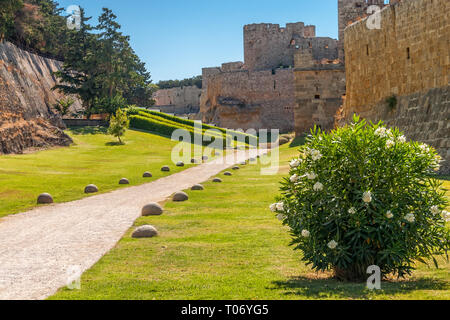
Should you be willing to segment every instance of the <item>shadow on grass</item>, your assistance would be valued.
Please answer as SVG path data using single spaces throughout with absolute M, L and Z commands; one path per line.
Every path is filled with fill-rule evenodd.
M 376 298 L 377 295 L 385 295 L 404 294 L 412 291 L 421 290 L 435 290 L 447 292 L 448 288 L 448 283 L 442 280 L 425 278 L 408 280 L 388 281 L 383 281 L 381 285 L 382 290 L 368 290 L 365 283 L 350 283 L 342 282 L 332 278 L 326 279 L 316 279 L 305 277 L 298 277 L 283 281 L 277 281 L 273 282 L 274 287 L 271 289 L 278 290 L 285 290 L 285 296 L 305 296 L 312 299 L 339 298 L 344 299 L 359 299 Z
M 108 129 L 106 128 L 108 127 L 94 126 L 86 126 L 84 127 L 69 127 L 69 128 L 74 135 L 86 135 L 91 134 L 89 135 L 102 134 L 106 134 Z
M 289 147 L 297 147 L 305 144 L 306 137 L 304 136 L 299 136 L 295 138 L 291 143 Z
M 117 141 L 113 142 L 108 142 L 104 144 L 107 146 L 123 146 L 127 143 L 123 142 L 120 142 Z

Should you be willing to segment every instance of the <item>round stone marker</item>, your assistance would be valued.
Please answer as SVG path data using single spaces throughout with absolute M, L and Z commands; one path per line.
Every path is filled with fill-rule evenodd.
M 50 194 L 46 193 L 43 193 L 39 195 L 37 201 L 38 204 L 50 204 L 54 202 L 52 196 Z
M 252 162 L 256 162 L 257 161 L 256 158 L 250 158 L 251 163 Z
M 95 193 L 99 191 L 97 186 L 93 185 L 95 184 L 91 184 L 87 186 L 86 185 L 84 192 L 87 194 L 91 193 Z
M 222 183 L 222 179 L 218 178 L 214 178 L 212 181 L 212 182 L 217 183 Z
M 142 208 L 142 216 L 153 216 L 162 215 L 163 213 L 163 208 L 157 203 L 149 203 Z
M 232 176 L 232 173 L 230 172 L 225 172 L 224 175 L 227 176 Z
M 181 202 L 186 201 L 190 198 L 189 197 L 185 192 L 179 192 L 175 193 L 173 197 L 173 201 L 177 202 Z
M 130 184 L 129 180 L 125 178 L 122 178 L 119 182 L 120 185 L 126 185 Z
M 170 167 L 168 166 L 163 166 L 161 169 L 161 171 L 165 172 L 169 172 L 170 171 Z
M 158 235 L 158 232 L 156 228 L 150 225 L 142 225 L 144 226 L 137 227 L 133 233 L 132 232 L 132 237 L 135 238 L 149 238 L 154 237 Z
M 184 167 L 185 166 L 184 162 L 181 162 L 181 161 L 177 163 L 176 166 L 179 167 Z
M 191 159 L 191 163 L 193 164 L 197 164 L 199 162 L 195 159 Z
M 238 170 L 241 168 L 239 166 L 235 166 L 231 169 L 234 170 Z
M 206 161 L 210 158 L 207 156 L 202 156 L 202 160 L 205 161 Z
M 200 191 L 204 190 L 204 189 L 203 185 L 199 184 L 194 185 L 191 189 L 191 190 L 196 191 Z
M 247 163 L 248 162 L 244 161 L 239 164 L 241 165 L 246 165 Z
M 143 178 L 151 178 L 152 176 L 153 175 L 149 172 L 145 172 L 143 175 Z
M 221 156 L 221 153 L 219 152 L 215 152 L 215 156 Z

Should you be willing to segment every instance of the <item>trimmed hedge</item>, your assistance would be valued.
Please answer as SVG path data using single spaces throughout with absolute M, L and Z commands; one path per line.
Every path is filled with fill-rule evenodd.
M 202 133 L 202 137 L 198 137 L 199 133 L 195 132 L 193 128 L 185 128 L 175 125 L 168 123 L 162 122 L 151 118 L 138 115 L 131 115 L 129 118 L 131 127 L 138 129 L 159 133 L 167 136 L 171 136 L 174 131 L 178 129 L 183 129 L 189 132 L 191 136 L 192 142 L 194 142 L 196 137 L 197 139 L 201 138 L 202 144 L 206 146 L 218 139 L 222 139 L 222 141 L 224 148 L 227 144 L 226 136 L 213 136 Z M 205 137 L 207 137 L 209 141 L 205 141 Z
M 165 114 L 160 112 L 148 110 L 139 110 L 142 112 L 151 115 L 166 119 L 170 121 L 176 122 L 182 124 L 192 127 L 194 127 L 195 123 L 194 121 L 186 119 L 183 119 L 178 117 Z M 202 124 L 203 129 L 207 130 L 209 129 L 213 129 L 218 130 L 225 134 L 230 133 L 234 134 L 233 135 L 242 139 L 243 138 L 245 143 L 246 143 L 250 142 L 246 139 L 249 139 L 249 137 L 256 138 L 257 140 L 257 137 L 252 135 L 247 134 L 237 131 L 229 130 L 222 128 L 205 124 Z

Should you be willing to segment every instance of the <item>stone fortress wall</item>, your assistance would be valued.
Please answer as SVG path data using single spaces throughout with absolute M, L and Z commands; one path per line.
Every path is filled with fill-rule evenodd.
M 450 89 L 449 85 L 450 63 L 450 0 L 403 0 L 384 8 L 381 12 L 381 30 L 368 29 L 364 20 L 352 24 L 345 29 L 345 43 L 347 90 L 345 102 L 338 119 L 339 125 L 349 121 L 355 112 L 368 120 L 377 121 L 382 120 L 389 126 L 398 126 L 411 139 L 428 143 L 436 148 L 446 161 L 442 172 L 450 173 Z M 398 101 L 391 106 L 387 102 L 388 97 Z
M 203 69 L 203 90 L 200 105 L 200 111 L 204 122 L 213 123 L 220 126 L 236 129 L 241 128 L 246 130 L 250 128 L 261 129 L 279 129 L 283 132 L 293 131 L 295 125 L 294 110 L 297 105 L 294 82 L 294 58 L 295 54 L 304 50 L 311 50 L 314 60 L 335 60 L 338 56 L 338 41 L 332 38 L 320 37 L 315 37 L 315 27 L 300 22 L 288 24 L 283 28 L 275 24 L 254 24 L 244 26 L 244 52 L 245 62 L 234 62 L 224 64 L 220 67 Z
M 203 90 L 195 86 L 187 86 L 183 87 L 178 87 L 167 89 L 158 90 L 154 95 L 155 103 L 154 108 L 159 108 L 162 112 L 178 114 L 189 114 L 198 113 L 200 109 L 200 97 Z

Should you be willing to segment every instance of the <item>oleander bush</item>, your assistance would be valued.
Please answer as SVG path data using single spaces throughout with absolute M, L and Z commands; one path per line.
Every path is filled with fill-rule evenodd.
M 352 124 L 326 134 L 316 127 L 301 148 L 299 157 L 291 162 L 290 176 L 282 181 L 281 196 L 271 209 L 284 224 L 290 228 L 295 249 L 303 252 L 303 260 L 316 271 L 333 270 L 338 279 L 350 281 L 364 281 L 368 278 L 367 267 L 374 265 L 379 266 L 384 276 L 392 274 L 402 278 L 411 274 L 417 261 L 425 263 L 433 261 L 437 268 L 436 256 L 447 255 L 450 237 L 448 227 L 449 213 L 444 210 L 448 204 L 440 184 L 433 173 L 439 169 L 440 158 L 432 147 L 416 142 L 408 142 L 398 129 L 386 129 L 382 123 L 369 124 L 355 116 Z

